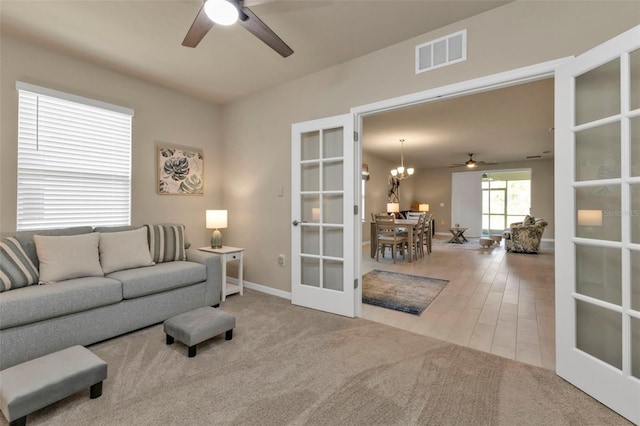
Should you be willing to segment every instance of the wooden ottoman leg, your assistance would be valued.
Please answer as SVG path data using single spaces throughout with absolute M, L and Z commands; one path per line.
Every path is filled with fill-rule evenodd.
M 231 330 L 227 330 L 225 334 L 225 340 L 232 340 L 233 336 L 233 329 L 229 329 Z
M 103 382 L 101 381 L 90 387 L 90 399 L 94 399 L 99 398 L 102 394 L 102 390 Z
M 166 337 L 166 345 L 170 345 L 174 343 L 174 337 L 171 336 L 167 334 Z
M 196 351 L 197 345 L 193 345 L 188 347 L 188 357 L 195 357 L 196 355 Z

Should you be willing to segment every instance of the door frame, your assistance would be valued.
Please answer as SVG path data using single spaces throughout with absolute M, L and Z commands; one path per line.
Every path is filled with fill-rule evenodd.
M 354 157 L 354 173 L 357 180 L 361 179 L 363 118 L 371 115 L 426 103 L 489 91 L 552 77 L 555 77 L 556 69 L 574 58 L 576 56 L 568 56 L 562 58 L 465 81 L 422 91 L 352 108 L 350 111 L 354 117 L 354 128 L 358 135 L 358 144 Z M 355 226 L 355 257 L 355 275 L 362 284 L 362 224 L 358 216 L 360 226 Z M 362 317 L 362 286 L 358 285 L 355 296 L 355 316 Z M 360 209 L 362 209 L 361 202 L 362 192 L 361 185 L 355 185 L 356 192 L 354 196 L 358 203 Z

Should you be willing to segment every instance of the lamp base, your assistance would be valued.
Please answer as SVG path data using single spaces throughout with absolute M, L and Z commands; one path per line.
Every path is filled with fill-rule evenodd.
M 222 237 L 221 233 L 219 229 L 215 229 L 212 234 L 211 241 L 211 248 L 218 249 L 222 248 Z

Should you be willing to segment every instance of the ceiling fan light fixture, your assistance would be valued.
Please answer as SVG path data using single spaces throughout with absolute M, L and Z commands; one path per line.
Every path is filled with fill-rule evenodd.
M 239 14 L 238 8 L 232 2 L 225 0 L 207 0 L 204 6 L 205 13 L 214 23 L 226 26 L 234 24 L 238 20 Z
M 467 167 L 470 168 L 474 168 L 476 167 L 476 163 L 474 162 L 472 163 L 467 163 Z

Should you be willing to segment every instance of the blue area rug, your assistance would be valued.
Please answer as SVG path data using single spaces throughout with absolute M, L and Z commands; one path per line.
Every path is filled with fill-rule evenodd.
M 415 315 L 420 315 L 450 281 L 446 280 L 377 270 L 364 274 L 363 281 L 362 302 Z

